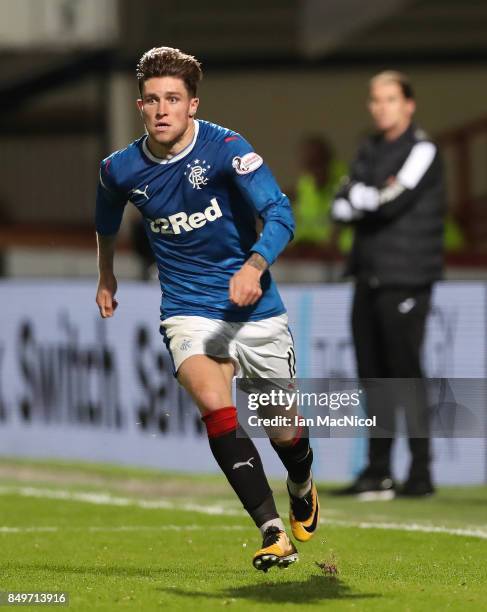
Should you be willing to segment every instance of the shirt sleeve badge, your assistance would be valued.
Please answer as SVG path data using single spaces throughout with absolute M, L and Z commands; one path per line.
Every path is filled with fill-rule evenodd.
M 237 174 L 242 175 L 248 174 L 258 169 L 263 163 L 263 158 L 254 152 L 251 152 L 246 154 L 241 157 L 237 156 L 233 158 L 232 162 L 232 166 L 235 170 Z

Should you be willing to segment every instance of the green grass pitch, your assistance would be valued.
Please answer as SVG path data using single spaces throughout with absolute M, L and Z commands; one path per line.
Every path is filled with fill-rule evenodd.
M 354 610 L 358 611 L 487 610 L 487 487 L 442 488 L 433 499 L 367 503 L 331 497 L 326 486 L 320 486 L 323 523 L 313 541 L 299 544 L 300 561 L 284 571 L 273 567 L 267 574 L 256 571 L 251 564 L 252 555 L 261 543 L 259 534 L 220 476 L 189 476 L 97 465 L 1 460 L 0 465 L 0 591 L 68 591 L 70 610 L 223 610 Z M 272 483 L 280 511 L 287 517 L 287 502 L 283 481 Z

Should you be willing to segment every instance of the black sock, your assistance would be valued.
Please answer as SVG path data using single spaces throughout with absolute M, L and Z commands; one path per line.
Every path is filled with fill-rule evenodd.
M 258 451 L 252 441 L 238 423 L 236 407 L 226 407 L 210 413 L 202 418 L 207 428 L 210 448 L 218 464 L 224 473 L 243 505 L 258 527 L 270 520 L 279 517 L 270 487 L 268 483 Z
M 294 483 L 303 483 L 310 477 L 313 458 L 313 452 L 309 443 L 309 432 L 307 427 L 302 427 L 296 436 L 293 440 L 291 445 L 285 446 L 280 446 L 272 440 L 270 440 L 272 446 L 278 455 L 288 472 L 290 480 Z

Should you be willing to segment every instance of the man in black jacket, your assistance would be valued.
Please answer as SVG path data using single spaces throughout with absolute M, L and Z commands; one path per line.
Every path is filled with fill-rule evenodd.
M 376 75 L 370 82 L 369 109 L 378 133 L 366 139 L 360 146 L 348 180 L 336 195 L 332 209 L 332 217 L 338 222 L 355 224 L 355 240 L 346 270 L 356 281 L 352 313 L 352 327 L 359 377 L 364 380 L 369 415 L 377 415 L 378 430 L 370 436 L 368 465 L 353 484 L 342 492 L 370 498 L 391 499 L 396 492 L 390 464 L 395 421 L 395 408 L 400 405 L 405 409 L 412 459 L 408 478 L 400 492 L 405 495 L 423 496 L 434 492 L 430 471 L 431 459 L 426 397 L 420 360 L 420 354 L 433 283 L 441 278 L 443 263 L 443 226 L 446 209 L 442 164 L 436 147 L 423 132 L 412 123 L 415 106 L 413 90 L 407 77 L 401 73 L 389 71 Z M 400 379 L 386 383 L 377 379 Z

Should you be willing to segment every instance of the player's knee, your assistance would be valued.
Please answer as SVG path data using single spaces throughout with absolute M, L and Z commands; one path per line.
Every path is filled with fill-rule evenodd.
M 208 388 L 200 389 L 195 391 L 195 398 L 200 410 L 203 415 L 208 414 L 211 412 L 215 412 L 223 407 L 228 406 L 232 403 L 227 394 Z
M 291 435 L 287 434 L 283 434 L 278 436 L 274 435 L 269 439 L 277 446 L 285 448 L 286 447 L 292 446 L 294 441 L 294 437 L 291 433 Z

